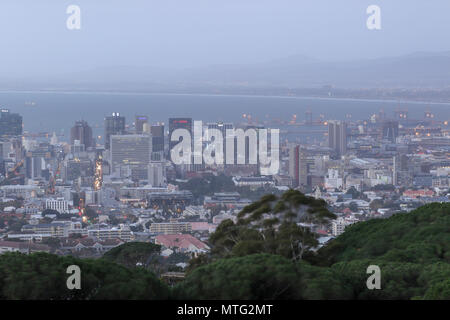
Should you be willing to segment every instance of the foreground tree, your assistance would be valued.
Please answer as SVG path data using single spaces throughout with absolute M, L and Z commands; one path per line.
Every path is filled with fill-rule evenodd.
M 161 246 L 152 243 L 136 242 L 128 242 L 112 249 L 105 253 L 103 257 L 105 259 L 125 266 L 129 268 L 140 266 L 147 266 L 152 264 L 159 257 Z
M 448 279 L 447 279 L 442 282 L 437 283 L 431 286 L 423 297 L 424 300 L 450 300 L 450 280 Z
M 264 253 L 277 254 L 296 261 L 300 261 L 305 253 L 318 245 L 316 234 L 311 231 L 312 226 L 327 224 L 336 217 L 327 208 L 325 201 L 306 196 L 297 190 L 289 190 L 279 197 L 271 194 L 266 196 L 244 208 L 238 215 L 238 219 L 236 223 L 230 220 L 223 221 L 209 238 L 212 245 L 212 258 L 240 256 L 256 253 Z
M 123 266 L 101 259 L 94 260 L 88 259 L 79 259 L 72 257 L 65 257 L 44 253 L 36 253 L 28 255 L 17 253 L 5 253 L 0 256 L 0 299 L 25 300 L 33 300 L 37 299 L 48 300 L 76 300 L 105 299 L 168 299 L 168 288 L 156 278 L 154 274 L 143 269 L 128 269 Z M 81 290 L 69 290 L 67 286 L 67 278 L 72 275 L 67 273 L 67 267 L 75 264 L 81 271 Z
M 264 254 L 258 254 L 245 257 L 226 259 L 221 259 L 208 265 L 201 267 L 190 273 L 186 280 L 175 288 L 176 296 L 181 299 L 253 299 L 257 300 L 262 299 L 296 299 L 300 298 L 296 284 L 298 281 L 298 274 L 294 264 L 287 259 L 279 256 Z
M 220 259 L 210 264 L 200 267 L 189 274 L 184 282 L 175 287 L 174 296 L 181 299 L 256 299 L 261 300 L 286 299 L 348 299 L 352 297 L 352 288 L 345 283 L 331 269 L 312 266 L 305 262 L 295 263 L 290 260 L 278 255 L 262 254 L 254 254 L 248 256 L 224 259 Z

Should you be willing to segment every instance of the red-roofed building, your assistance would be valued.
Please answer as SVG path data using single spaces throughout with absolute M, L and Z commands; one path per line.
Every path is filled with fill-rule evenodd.
M 407 190 L 403 192 L 403 196 L 411 198 L 424 197 L 432 197 L 434 194 L 435 193 L 431 190 L 422 189 L 420 190 Z
M 180 252 L 192 252 L 196 253 L 205 252 L 210 249 L 205 243 L 199 240 L 191 235 L 187 234 L 171 234 L 169 235 L 160 235 L 156 236 L 155 240 L 155 244 L 158 244 L 166 248 L 174 249 Z
M 328 232 L 327 231 L 322 229 L 319 229 L 315 232 L 318 234 L 322 236 L 327 236 L 328 234 Z
M 118 238 L 112 239 L 108 239 L 100 240 L 95 238 L 89 237 L 77 239 L 69 238 L 63 238 L 61 241 L 61 250 L 73 252 L 80 251 L 84 249 L 93 249 L 98 252 L 103 252 L 107 251 L 124 243 L 125 242 Z
M 212 232 L 215 230 L 216 226 L 207 222 L 190 222 L 192 229 L 192 231 L 205 231 Z

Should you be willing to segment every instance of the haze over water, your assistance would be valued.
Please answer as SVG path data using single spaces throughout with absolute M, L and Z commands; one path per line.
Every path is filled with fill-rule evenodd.
M 313 119 L 317 119 L 320 114 L 324 114 L 326 119 L 345 119 L 347 114 L 352 114 L 352 120 L 367 119 L 382 108 L 388 117 L 393 117 L 396 108 L 408 109 L 410 119 L 422 119 L 425 110 L 429 110 L 435 113 L 436 119 L 443 119 L 448 117 L 450 104 L 433 104 L 410 102 L 354 100 L 307 98 L 245 96 L 157 94 L 74 93 L 0 93 L 1 107 L 23 115 L 24 130 L 30 132 L 54 132 L 65 135 L 63 139 L 67 138 L 71 128 L 76 120 L 85 119 L 93 127 L 95 135 L 103 135 L 103 125 L 104 117 L 112 112 L 119 112 L 126 117 L 127 124 L 131 125 L 134 120 L 135 115 L 148 115 L 151 123 L 160 122 L 167 122 L 168 117 L 190 117 L 195 120 L 212 121 L 242 122 L 244 113 L 249 114 L 260 122 L 272 119 L 290 120 L 293 114 L 297 114 L 297 122 L 303 122 L 305 111 L 309 109 L 313 112 Z M 29 103 L 34 102 L 34 107 Z

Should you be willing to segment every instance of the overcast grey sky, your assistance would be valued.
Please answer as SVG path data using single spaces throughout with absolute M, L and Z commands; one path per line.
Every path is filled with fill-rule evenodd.
M 244 64 L 269 60 L 299 54 L 327 60 L 365 58 L 400 55 L 420 51 L 450 51 L 450 1 L 446 0 L 306 0 L 61 0 L 0 0 L 0 38 L 1 48 L 0 73 L 12 75 L 34 74 L 44 72 L 51 74 L 68 71 L 83 70 L 104 66 L 166 66 L 185 67 L 215 64 Z M 381 7 L 382 31 L 371 31 L 366 28 L 366 8 L 373 3 Z M 66 27 L 66 9 L 71 3 L 81 7 L 81 30 L 70 31 Z

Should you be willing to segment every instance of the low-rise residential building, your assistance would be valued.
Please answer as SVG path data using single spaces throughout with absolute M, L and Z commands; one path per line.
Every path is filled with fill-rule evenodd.
M 212 208 L 218 206 L 223 206 L 229 209 L 241 209 L 252 203 L 249 199 L 242 199 L 239 193 L 235 192 L 224 192 L 222 193 L 214 193 L 214 195 L 209 197 L 205 197 L 204 204 L 204 208 Z
M 234 215 L 233 215 L 226 213 L 222 213 L 224 214 L 220 214 L 213 217 L 213 223 L 217 225 L 224 221 L 225 220 L 229 219 L 235 222 L 237 221 L 237 217 Z
M 60 248 L 62 251 L 66 251 L 73 252 L 80 251 L 84 249 L 92 249 L 98 252 L 105 252 L 124 243 L 124 241 L 120 239 L 106 239 L 102 240 L 94 238 L 87 237 L 85 238 L 81 238 L 77 239 L 71 238 L 66 238 L 62 240 Z
M 200 253 L 208 251 L 210 248 L 203 242 L 199 240 L 191 235 L 187 234 L 176 234 L 172 235 L 158 235 L 155 239 L 155 244 L 161 245 L 165 248 L 174 249 L 180 252 L 187 252 Z
M 255 188 L 267 186 L 274 186 L 275 184 L 271 176 L 250 177 L 246 177 L 236 176 L 237 177 L 233 177 L 233 181 L 235 185 L 235 186 L 242 187 L 251 187 Z
M 8 252 L 18 252 L 27 254 L 35 252 L 50 252 L 50 247 L 46 245 L 41 244 L 37 244 L 29 242 L 7 241 L 0 241 L 0 254 Z
M 118 228 L 114 227 L 112 228 L 111 228 L 88 229 L 88 236 L 97 238 L 101 240 L 114 239 L 120 239 L 126 242 L 129 241 L 133 240 L 133 234 L 129 228 L 123 227 Z
M 167 222 L 163 223 L 152 223 L 150 226 L 150 231 L 151 233 L 162 234 L 176 234 L 181 233 L 188 232 L 192 231 L 192 224 L 188 222 Z
M 214 232 L 216 228 L 216 226 L 215 224 L 211 224 L 207 222 L 190 222 L 192 231 L 203 231 Z
M 46 224 L 32 224 L 24 225 L 21 230 L 23 232 L 33 233 L 38 234 L 47 234 L 51 236 L 52 237 L 62 237 L 67 236 L 67 231 L 68 229 L 64 223 L 48 223 Z
M 28 199 L 36 196 L 43 193 L 43 191 L 39 186 L 31 185 L 5 185 L 0 187 L 0 191 L 2 192 L 4 197 L 12 197 L 10 196 L 20 197 L 24 199 Z

